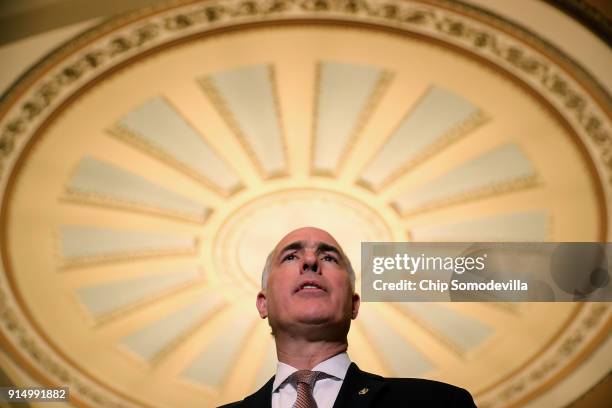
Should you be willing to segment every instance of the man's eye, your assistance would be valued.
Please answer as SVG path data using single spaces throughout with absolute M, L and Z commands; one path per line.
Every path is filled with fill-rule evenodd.
M 338 260 L 334 257 L 330 255 L 325 255 L 323 258 L 324 261 L 333 262 L 338 263 Z
M 293 254 L 290 254 L 286 255 L 283 259 L 283 261 L 292 260 L 296 259 L 296 256 Z

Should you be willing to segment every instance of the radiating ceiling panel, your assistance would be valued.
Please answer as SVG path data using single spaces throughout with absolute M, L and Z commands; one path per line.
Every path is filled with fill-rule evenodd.
M 156 97 L 131 111 L 121 118 L 118 124 L 118 129 L 114 134 L 160 156 L 199 179 L 203 180 L 224 192 L 229 193 L 239 188 L 241 183 L 237 175 L 217 153 L 207 144 L 203 138 L 181 115 L 169 102 L 162 97 Z
M 91 286 L 83 287 L 76 290 L 78 296 L 81 301 L 95 317 L 99 317 L 148 299 L 154 298 L 158 295 L 167 291 L 201 279 L 202 277 L 196 267 L 188 270 L 174 272 L 170 273 L 158 274 L 128 279 L 116 282 L 100 284 Z
M 67 261 L 96 260 L 100 258 L 119 258 L 127 256 L 145 254 L 161 254 L 171 252 L 195 252 L 197 242 L 196 238 L 190 235 L 162 234 L 145 231 L 117 229 L 109 229 L 87 226 L 61 226 L 60 233 L 62 255 Z
M 539 242 L 548 240 L 549 234 L 549 215 L 541 210 L 533 212 L 502 214 L 473 219 L 456 223 L 430 225 L 411 229 L 412 239 L 416 241 L 482 241 Z
M 447 307 L 433 303 L 425 303 L 413 302 L 411 303 L 395 303 L 397 307 L 405 312 L 428 330 L 433 332 L 438 336 L 442 336 L 443 341 L 457 346 L 463 352 L 467 352 L 478 346 L 493 334 L 494 329 L 481 322 Z
M 419 101 L 410 110 L 362 173 L 360 182 L 375 190 L 379 189 L 389 180 L 424 157 L 433 153 L 432 149 L 438 148 L 479 122 L 482 115 L 479 108 L 464 98 L 450 91 L 437 86 L 431 86 Z
M 276 347 L 274 341 L 271 339 L 266 350 L 265 355 L 257 373 L 255 380 L 255 386 L 253 392 L 260 388 L 262 386 L 275 374 L 277 366 L 277 356 Z
M 146 360 L 151 360 L 189 333 L 206 319 L 214 309 L 223 303 L 221 297 L 214 293 L 207 293 L 205 298 L 200 301 L 190 304 L 146 326 L 122 339 L 121 343 Z
M 286 173 L 287 167 L 285 152 L 285 144 L 276 101 L 276 94 L 274 81 L 273 68 L 266 65 L 253 65 L 223 71 L 212 74 L 202 79 L 201 84 L 226 121 L 236 133 L 258 167 L 267 177 Z
M 375 349 L 377 349 L 387 366 L 392 370 L 394 375 L 405 377 L 414 377 L 422 375 L 426 372 L 434 368 L 433 363 L 425 356 L 407 342 L 407 340 L 385 322 L 377 312 L 368 308 L 362 308 L 359 312 L 359 318 L 363 324 L 368 337 L 374 344 Z
M 414 190 L 406 192 L 395 199 L 393 205 L 402 213 L 419 209 L 443 204 L 448 201 L 475 194 L 479 194 L 484 191 L 489 190 L 493 191 L 503 189 L 512 183 L 519 184 L 527 184 L 535 179 L 536 173 L 530 161 L 515 143 L 509 143 L 481 155 L 467 162 Z
M 204 221 L 209 211 L 203 204 L 196 202 L 126 170 L 103 161 L 88 156 L 81 159 L 67 185 L 67 191 L 71 194 L 90 200 L 108 202 L 115 205 L 125 205 L 138 208 L 152 209 L 190 218 L 195 220 Z
M 244 342 L 254 320 L 250 318 L 243 318 L 234 320 L 223 330 L 218 332 L 216 337 L 192 362 L 183 372 L 182 376 L 202 384 L 213 386 L 219 386 L 224 378 L 234 366 L 234 360 L 240 351 L 244 346 Z
M 331 62 L 324 62 L 319 65 L 319 75 L 315 137 L 313 156 L 313 168 L 317 172 L 333 173 L 337 168 L 360 124 L 364 120 L 368 110 L 376 96 L 376 91 L 387 75 L 382 69 L 370 66 Z

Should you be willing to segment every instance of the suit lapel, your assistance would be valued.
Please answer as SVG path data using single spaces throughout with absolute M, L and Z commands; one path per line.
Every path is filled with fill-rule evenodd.
M 271 408 L 272 385 L 275 377 L 273 376 L 265 385 L 261 387 L 258 391 L 244 399 L 240 407 L 247 408 Z
M 375 399 L 376 395 L 382 390 L 385 384 L 383 377 L 365 372 L 361 371 L 355 363 L 351 363 L 333 408 L 365 408 L 370 406 Z

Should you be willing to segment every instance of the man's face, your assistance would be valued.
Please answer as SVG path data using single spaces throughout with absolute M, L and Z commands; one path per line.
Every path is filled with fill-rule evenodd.
M 353 293 L 346 265 L 340 251 L 340 246 L 330 234 L 320 229 L 308 227 L 293 231 L 284 237 L 275 248 L 266 289 L 258 294 L 257 305 L 261 317 L 268 317 L 274 333 L 279 329 L 294 330 L 322 327 L 338 334 L 348 331 L 351 319 L 356 317 L 359 305 L 359 296 Z

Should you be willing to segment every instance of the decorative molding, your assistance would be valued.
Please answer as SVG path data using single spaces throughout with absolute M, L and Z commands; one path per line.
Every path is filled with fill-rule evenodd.
M 454 196 L 440 200 L 408 210 L 402 211 L 401 207 L 395 202 L 389 204 L 400 216 L 405 217 L 411 216 L 429 211 L 435 210 L 456 204 L 464 203 L 481 199 L 492 197 L 503 194 L 515 192 L 538 187 L 542 185 L 537 175 L 533 175 L 494 185 L 484 187 L 474 190 L 458 194 Z
M 512 406 L 519 406 L 527 400 L 529 394 L 534 393 L 534 385 L 542 384 L 562 371 L 566 371 L 572 367 L 563 367 L 567 362 L 588 347 L 584 345 L 593 339 L 592 332 L 602 333 L 606 338 L 612 324 L 612 305 L 603 303 L 588 303 L 581 313 L 579 318 L 575 320 L 570 329 L 565 331 L 551 348 L 546 352 L 544 356 L 518 374 L 511 380 L 505 383 L 498 389 L 494 389 L 478 399 L 480 408 L 490 408 Z
M 597 36 L 603 41 L 609 44 L 612 33 L 612 22 L 610 19 L 612 12 L 611 4 L 604 1 L 582 0 L 543 0 L 548 4 L 560 10 L 572 18 L 577 20 Z
M 96 384 L 90 381 L 80 373 L 75 373 L 75 370 L 58 356 L 47 348 L 42 340 L 28 324 L 28 320 L 15 305 L 6 291 L 7 286 L 3 272 L 0 276 L 0 344 L 10 340 L 10 347 L 18 348 L 22 357 L 27 359 L 29 364 L 33 364 L 44 371 L 47 381 L 40 384 L 49 385 L 59 384 L 70 387 L 71 397 L 94 406 L 117 408 L 129 408 L 146 406 L 141 404 L 135 405 L 121 396 L 115 395 L 107 390 L 102 389 Z
M 55 69 L 53 74 L 36 84 L 36 90 L 26 97 L 16 112 L 7 121 L 3 117 L 0 133 L 0 177 L 4 170 L 6 159 L 14 149 L 18 138 L 32 130 L 33 123 L 62 97 L 66 97 L 71 87 L 112 65 L 153 47 L 180 38 L 181 33 L 187 35 L 228 25 L 261 21 L 307 19 L 315 18 L 344 20 L 376 24 L 417 33 L 451 43 L 483 57 L 515 74 L 547 98 L 569 118 L 579 134 L 584 135 L 597 150 L 607 176 L 606 185 L 612 183 L 612 136 L 609 119 L 604 112 L 610 112 L 610 95 L 597 88 L 605 106 L 598 108 L 588 92 L 584 92 L 570 75 L 536 50 L 521 46 L 515 38 L 493 30 L 476 20 L 484 16 L 464 5 L 452 5 L 445 1 L 439 3 L 447 8 L 435 8 L 434 4 L 392 0 L 273 0 L 265 1 L 241 0 L 237 1 L 209 1 L 202 4 L 190 5 L 147 19 L 145 23 L 135 23 L 106 42 L 99 40 L 90 50 Z M 525 32 L 518 27 L 500 20 L 486 22 L 500 25 L 518 38 L 526 39 Z M 558 58 L 568 62 L 561 52 L 531 35 L 530 39 Z M 596 89 L 596 82 L 581 71 L 582 76 Z M 476 14 L 474 21 L 459 13 Z M 4 114 L 5 106 L 0 106 L 0 115 Z M 488 20 L 493 20 L 493 16 L 486 16 Z
M 55 238 L 58 261 L 61 267 L 67 269 L 95 264 L 124 261 L 131 261 L 144 258 L 174 256 L 195 256 L 201 241 L 201 236 L 189 234 L 166 234 L 154 233 L 143 230 L 114 229 L 101 228 L 97 226 L 64 225 L 55 233 Z M 96 241 L 107 241 L 112 237 L 115 244 L 123 239 L 124 248 L 117 246 L 103 250 L 91 246 Z M 77 243 L 83 248 L 72 248 Z M 148 242 L 147 237 L 153 240 Z M 83 254 L 78 252 L 84 249 Z

